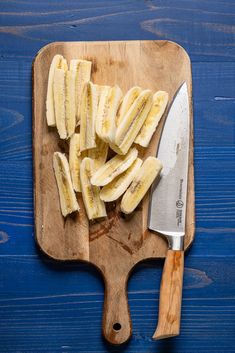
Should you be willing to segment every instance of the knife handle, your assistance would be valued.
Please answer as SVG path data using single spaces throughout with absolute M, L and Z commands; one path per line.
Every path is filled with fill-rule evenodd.
M 178 250 L 168 250 L 164 265 L 161 283 L 160 292 L 159 306 L 158 325 L 156 330 L 153 336 L 153 339 L 157 340 L 175 336 L 179 335 L 180 329 L 181 308 L 182 294 L 183 277 L 184 261 L 184 251 Z

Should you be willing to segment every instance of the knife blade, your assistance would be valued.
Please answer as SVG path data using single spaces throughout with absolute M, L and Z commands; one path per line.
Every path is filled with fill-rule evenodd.
M 155 339 L 160 339 L 178 335 L 180 330 L 180 324 L 182 293 L 184 254 L 183 250 L 184 245 L 186 210 L 188 169 L 189 142 L 190 122 L 189 100 L 187 86 L 185 81 L 177 92 L 174 98 L 164 125 L 158 149 L 157 156 L 163 164 L 162 172 L 158 181 L 153 185 L 150 205 L 148 225 L 149 229 L 159 233 L 167 239 L 168 243 L 168 250 L 164 266 L 161 283 L 159 305 L 158 325 L 153 337 Z

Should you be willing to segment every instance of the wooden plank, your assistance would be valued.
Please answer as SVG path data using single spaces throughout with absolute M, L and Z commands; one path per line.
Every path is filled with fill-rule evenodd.
M 88 221 L 85 213 L 81 196 L 77 195 L 82 210 L 72 217 L 68 217 L 64 220 L 60 209 L 58 192 L 53 171 L 52 161 L 53 153 L 61 150 L 57 131 L 48 128 L 45 119 L 45 107 L 48 73 L 51 61 L 55 54 L 63 54 L 68 61 L 74 58 L 90 59 L 93 63 L 92 77 L 93 83 L 113 85 L 118 84 L 124 92 L 135 85 L 155 91 L 164 90 L 169 93 L 170 101 L 181 84 L 186 80 L 188 89 L 191 115 L 191 122 L 187 207 L 185 249 L 191 244 L 194 236 L 194 198 L 192 110 L 191 101 L 191 70 L 190 61 L 185 51 L 175 43 L 164 41 L 124 41 L 122 42 L 94 42 L 54 43 L 42 49 L 36 57 L 33 68 L 33 101 L 34 185 L 34 195 L 36 239 L 41 249 L 48 255 L 57 260 L 83 260 L 88 261 L 95 265 L 103 275 L 106 287 L 104 307 L 103 332 L 105 336 L 110 342 L 118 344 L 125 342 L 131 336 L 131 325 L 127 300 L 126 285 L 129 274 L 135 264 L 146 259 L 164 257 L 166 253 L 167 243 L 159 236 L 147 230 L 147 220 L 149 195 L 146 196 L 140 206 L 135 210 L 130 218 L 126 219 L 120 215 L 120 201 L 115 202 L 107 212 L 108 217 L 102 221 L 94 223 Z M 162 120 L 158 130 L 155 134 L 148 149 L 139 151 L 139 155 L 145 158 L 150 155 L 156 155 L 161 130 L 164 120 Z
M 190 254 L 194 256 L 212 254 L 220 254 L 229 255 L 233 237 L 235 224 L 231 212 L 235 210 L 232 201 L 234 197 L 233 167 L 234 159 L 233 149 L 234 111 L 234 89 L 233 79 L 235 72 L 235 63 L 194 63 L 193 67 L 195 131 L 196 198 L 197 216 L 197 244 L 193 248 Z M 0 251 L 5 254 L 31 254 L 33 250 L 31 236 L 33 229 L 32 191 L 31 168 L 31 140 L 30 109 L 28 102 L 30 102 L 30 60 L 12 58 L 11 60 L 0 60 L 0 93 L 1 119 L 2 123 L 0 157 L 1 163 L 4 167 L 0 169 L 0 220 L 1 230 L 7 233 L 9 241 L 3 244 Z M 23 117 L 19 120 L 14 119 L 17 114 Z M 22 233 L 21 237 L 17 236 L 18 232 Z M 20 168 L 23 160 L 24 168 Z
M 15 256 L 0 258 L 0 267 L 9 269 L 1 273 L 0 312 L 0 325 L 1 329 L 0 352 L 7 352 L 70 352 L 124 352 L 127 347 L 117 348 L 106 344 L 100 338 L 100 330 L 103 301 L 103 285 L 93 269 L 84 264 L 67 263 L 62 266 L 47 258 Z M 129 298 L 131 314 L 133 321 L 133 338 L 128 345 L 128 352 L 155 352 L 164 348 L 168 353 L 173 346 L 176 352 L 204 353 L 213 351 L 217 353 L 234 352 L 233 334 L 235 302 L 232 284 L 235 267 L 235 258 L 223 258 L 214 256 L 213 258 L 186 258 L 182 312 L 181 336 L 165 343 L 152 341 L 149 333 L 154 331 L 157 318 L 159 285 L 161 277 L 161 265 L 155 262 L 139 265 L 134 272 L 129 285 Z M 21 272 L 15 271 L 16 267 L 21 268 Z M 30 285 L 26 286 L 27 281 Z
M 71 0 L 63 3 L 54 0 L 41 2 L 23 1 L 19 3 L 14 2 L 14 11 L 7 1 L 1 3 L 0 18 L 1 22 L 0 33 L 1 46 L 0 53 L 10 56 L 15 55 L 33 57 L 36 52 L 47 43 L 55 41 L 115 40 L 130 39 L 169 39 L 177 42 L 186 49 L 193 61 L 234 61 L 235 53 L 234 44 L 234 24 L 235 6 L 231 0 L 216 1 L 212 6 L 210 0 L 192 0 L 186 4 L 185 0 L 148 1 L 140 2 L 137 7 L 135 1 L 104 1 L 96 3 L 92 0 L 77 2 Z

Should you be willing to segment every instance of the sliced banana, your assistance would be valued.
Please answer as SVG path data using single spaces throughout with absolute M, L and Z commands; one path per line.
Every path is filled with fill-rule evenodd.
M 97 169 L 105 163 L 107 158 L 108 152 L 109 147 L 107 143 L 105 142 L 96 134 L 96 147 L 91 149 L 87 150 L 87 156 L 95 161 L 95 169 Z M 95 84 L 95 85 L 97 92 L 97 96 L 98 104 L 99 106 L 99 102 L 102 92 L 104 92 L 107 88 L 108 87 L 109 89 L 109 86 Z
M 109 183 L 116 177 L 122 173 L 129 168 L 136 159 L 138 155 L 138 152 L 136 148 L 132 148 L 127 154 L 128 155 L 123 156 L 117 155 L 111 159 L 98 169 L 94 174 L 91 179 L 91 183 L 94 185 L 99 186 L 103 186 L 108 184 Z
M 96 86 L 91 82 L 84 83 L 84 87 L 81 100 L 80 113 L 80 150 L 82 151 L 96 147 L 96 139 L 95 124 L 97 113 L 97 106 L 98 98 Z
M 100 188 L 91 184 L 91 178 L 93 174 L 95 169 L 94 162 L 93 160 L 87 157 L 82 160 L 82 162 L 80 168 L 80 175 L 82 194 L 83 200 L 86 210 L 87 215 L 89 220 L 92 220 L 97 218 L 101 218 L 107 216 L 104 202 L 100 199 Z
M 79 211 L 79 207 L 73 187 L 71 177 L 70 175 L 69 164 L 65 155 L 59 152 L 55 152 L 53 156 L 53 166 L 57 183 L 59 194 L 61 210 L 63 216 L 65 217 L 69 214 L 75 211 Z
M 124 97 L 122 102 L 119 108 L 116 118 L 116 126 L 119 126 L 123 118 L 130 108 L 131 106 L 138 97 L 140 94 L 142 90 L 140 87 L 136 86 L 135 86 L 128 90 L 128 91 Z
M 54 77 L 54 73 L 56 68 L 61 68 L 63 67 L 63 63 L 65 60 L 62 55 L 56 54 L 53 58 L 50 66 L 48 78 L 47 94 L 46 103 L 46 114 L 47 122 L 48 126 L 56 126 L 55 110 L 54 105 L 54 92 L 53 87 Z
M 107 158 L 109 146 L 107 143 L 100 139 L 98 135 L 96 135 L 96 147 L 87 151 L 87 156 L 92 159 L 94 160 L 96 169 L 100 168 L 103 164 L 105 164 Z
M 126 214 L 129 214 L 133 212 L 145 195 L 153 182 L 162 169 L 162 164 L 159 159 L 149 156 L 143 163 L 133 180 L 130 186 L 125 193 L 122 199 L 121 204 L 121 211 Z
M 95 84 L 97 90 L 98 98 L 98 103 L 99 105 L 99 100 L 102 93 L 103 92 L 108 88 L 110 88 L 110 86 L 104 85 Z
M 99 97 L 97 113 L 96 126 L 96 132 L 98 136 L 102 139 L 104 134 L 103 131 L 105 127 L 103 126 L 105 121 L 104 119 L 107 114 L 108 106 L 107 101 L 111 88 L 110 86 L 102 86 L 102 88 L 97 85 Z
M 152 98 L 153 96 L 151 90 L 145 90 L 141 92 L 141 93 L 131 106 L 122 120 L 120 124 L 117 128 L 115 139 L 115 145 L 117 145 L 123 154 L 126 154 L 129 149 L 134 141 L 142 126 L 143 125 L 148 113 L 150 110 L 152 103 Z
M 76 125 L 78 125 L 80 121 L 80 108 L 81 100 L 83 89 L 85 83 L 90 81 L 91 76 L 91 72 L 92 62 L 90 61 L 78 59 L 72 59 L 70 62 L 70 70 L 75 71 L 76 73 L 75 99 L 76 111 Z
M 114 152 L 115 152 L 120 155 L 123 155 L 122 151 L 120 149 L 117 145 L 114 144 L 116 143 L 111 143 L 110 141 L 109 146 Z
M 90 82 L 92 61 L 76 59 L 71 60 L 69 71 L 66 59 L 61 55 L 55 55 L 51 63 L 48 80 L 46 107 L 47 126 L 56 126 L 61 140 L 70 138 L 69 151 L 69 162 L 64 154 L 56 151 L 53 156 L 53 166 L 59 193 L 61 212 L 64 217 L 75 211 L 80 211 L 75 192 L 82 192 L 83 200 L 89 220 L 100 218 L 107 216 L 104 202 L 116 201 L 122 194 L 121 209 L 123 213 L 129 214 L 136 208 L 163 167 L 161 163 L 156 157 L 149 157 L 143 162 L 138 156 L 138 151 L 135 147 L 131 147 L 134 142 L 143 147 L 148 147 L 149 143 L 166 108 L 168 101 L 168 93 L 164 91 L 159 91 L 154 94 L 149 90 L 143 90 L 138 86 L 132 87 L 124 96 L 119 86 L 98 85 Z M 118 154 L 106 162 L 108 154 L 109 147 Z M 75 128 L 80 123 L 80 133 L 75 133 Z M 99 186 L 103 186 L 102 191 Z
M 107 202 L 110 202 L 116 200 L 124 193 L 131 183 L 142 164 L 142 160 L 138 157 L 133 163 L 125 172 L 121 174 L 117 177 L 110 183 L 102 188 L 101 192 L 100 193 L 100 197 L 103 201 Z
M 96 132 L 100 138 L 104 141 L 108 143 L 114 141 L 115 133 L 116 129 L 116 125 L 115 121 L 117 112 L 122 98 L 122 92 L 119 86 L 117 85 L 113 87 L 105 86 L 101 91 L 98 108 L 96 123 Z
M 165 110 L 168 102 L 168 93 L 164 91 L 159 91 L 154 94 L 152 106 L 142 127 L 140 131 L 135 140 L 135 142 L 143 147 L 148 147 L 149 144 L 152 137 Z
M 76 107 L 75 96 L 76 76 L 76 72 L 71 70 L 67 70 L 69 71 L 66 71 L 65 82 L 65 119 L 66 123 L 67 137 L 71 137 L 75 130 L 76 124 Z
M 69 164 L 71 176 L 73 187 L 76 192 L 81 192 L 80 175 L 80 165 L 83 157 L 85 157 L 84 153 L 86 152 L 80 152 L 80 134 L 76 133 L 74 134 L 73 134 L 70 140 L 69 149 Z
M 54 73 L 53 89 L 55 113 L 56 125 L 59 135 L 61 139 L 66 139 L 67 137 L 66 121 L 65 104 L 66 97 L 65 88 L 65 80 L 67 68 L 67 64 L 66 63 L 62 61 L 64 65 L 61 65 L 61 68 L 55 68 Z

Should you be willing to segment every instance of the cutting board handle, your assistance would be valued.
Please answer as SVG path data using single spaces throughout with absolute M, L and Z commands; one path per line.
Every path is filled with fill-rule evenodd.
M 127 278 L 123 277 L 124 278 L 114 278 L 106 279 L 105 284 L 105 298 L 104 303 L 103 326 L 103 333 L 105 337 L 110 343 L 115 344 L 121 344 L 125 342 L 130 338 L 132 331 L 132 326 L 131 322 L 126 289 Z

